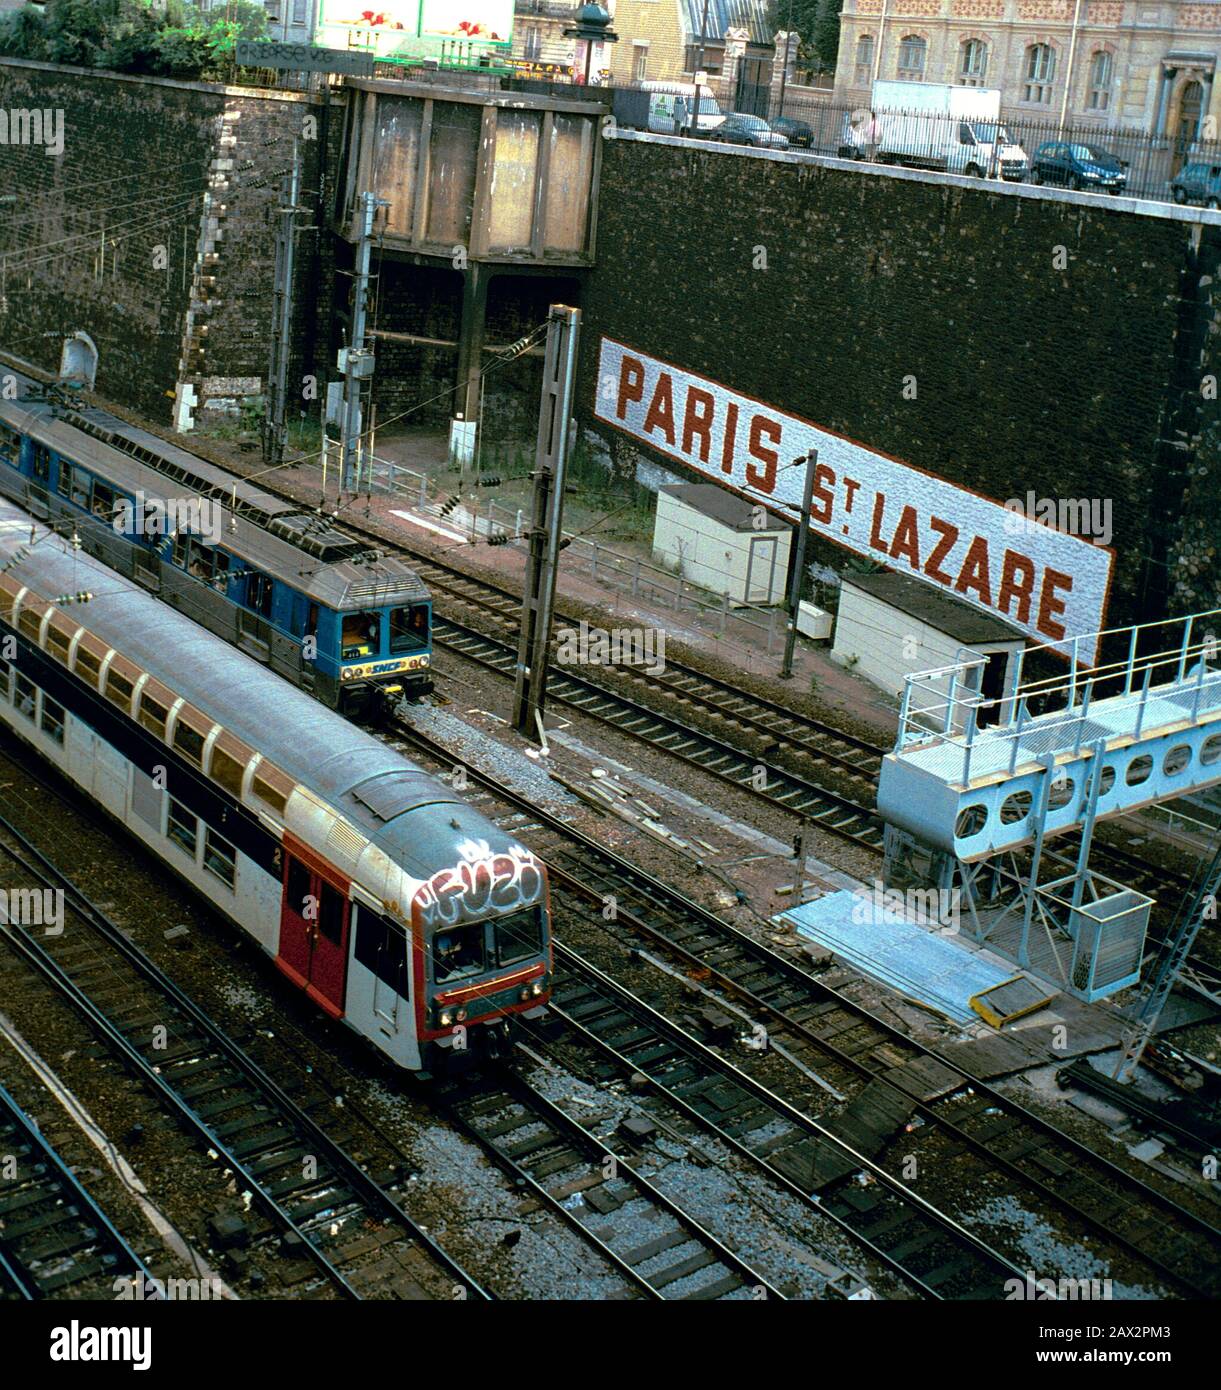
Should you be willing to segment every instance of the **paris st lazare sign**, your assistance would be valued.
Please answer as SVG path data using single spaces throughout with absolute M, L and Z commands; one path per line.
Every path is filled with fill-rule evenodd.
M 801 508 L 805 469 L 788 466 L 814 448 L 818 451 L 810 523 L 813 531 L 844 547 L 948 593 L 1011 624 L 1039 643 L 1055 643 L 1067 656 L 1073 637 L 1080 637 L 1078 656 L 1083 663 L 1097 659 L 1093 636 L 1102 629 L 1114 556 L 1109 549 L 1020 515 L 990 499 L 867 448 L 707 379 L 602 337 L 594 416 L 656 451 L 795 520 Z

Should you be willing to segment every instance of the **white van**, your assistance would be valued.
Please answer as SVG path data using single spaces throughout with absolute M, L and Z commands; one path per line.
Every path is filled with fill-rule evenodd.
M 650 132 L 662 134 L 691 134 L 691 118 L 690 111 L 695 99 L 695 85 L 690 83 L 647 81 L 641 84 L 641 91 L 649 93 L 648 104 L 647 128 Z M 724 117 L 714 95 L 703 85 L 700 107 L 695 123 L 697 134 L 710 133 L 722 124 Z

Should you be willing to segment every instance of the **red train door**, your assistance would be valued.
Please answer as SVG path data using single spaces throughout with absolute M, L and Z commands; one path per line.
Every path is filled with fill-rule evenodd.
M 332 1016 L 339 1017 L 344 1013 L 344 1005 L 350 910 L 345 888 L 341 888 L 321 876 L 306 859 L 289 850 L 287 854 L 279 947 L 276 963 L 281 970 Z

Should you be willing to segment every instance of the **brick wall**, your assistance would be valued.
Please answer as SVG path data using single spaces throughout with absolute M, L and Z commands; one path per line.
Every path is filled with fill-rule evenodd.
M 1015 196 L 929 177 L 902 177 L 639 140 L 613 140 L 604 149 L 596 268 L 585 301 L 580 398 L 583 423 L 589 426 L 598 342 L 602 333 L 1002 501 L 1032 490 L 1041 497 L 1111 498 L 1118 560 L 1111 620 L 1159 609 L 1168 582 L 1186 607 L 1219 604 L 1216 508 L 1203 494 L 1217 485 L 1217 463 L 1199 386 L 1214 353 L 1213 309 L 1201 279 L 1217 274 L 1221 237 L 1209 226 L 1197 254 L 1187 222 L 1120 211 L 1103 200 Z M 619 437 L 605 443 L 626 473 L 635 463 L 634 451 Z M 821 558 L 842 564 L 844 552 L 826 547 Z
M 0 145 L 0 193 L 17 192 L 17 204 L 0 207 L 0 254 L 4 255 L 6 309 L 0 321 L 0 346 L 50 369 L 58 367 L 59 339 L 76 328 L 88 332 L 100 348 L 99 392 L 164 422 L 170 419 L 176 388 L 189 379 L 200 396 L 235 397 L 266 374 L 274 245 L 273 210 L 304 114 L 320 110 L 294 94 L 135 78 L 0 59 L 0 109 L 62 109 L 65 147 L 57 158 L 32 145 Z M 318 140 L 304 140 L 305 188 L 318 188 Z M 297 351 L 308 354 L 315 315 L 302 304 L 297 327 Z M 303 243 L 302 278 L 312 273 L 317 238 Z M 218 205 L 206 211 L 202 194 L 210 188 Z

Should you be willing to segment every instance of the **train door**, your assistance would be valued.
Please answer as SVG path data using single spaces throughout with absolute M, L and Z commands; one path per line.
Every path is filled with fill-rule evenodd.
M 324 879 L 308 865 L 289 853 L 285 873 L 281 926 L 277 965 L 326 1011 L 336 1017 L 343 1015 L 349 924 L 348 904 L 345 891 Z

